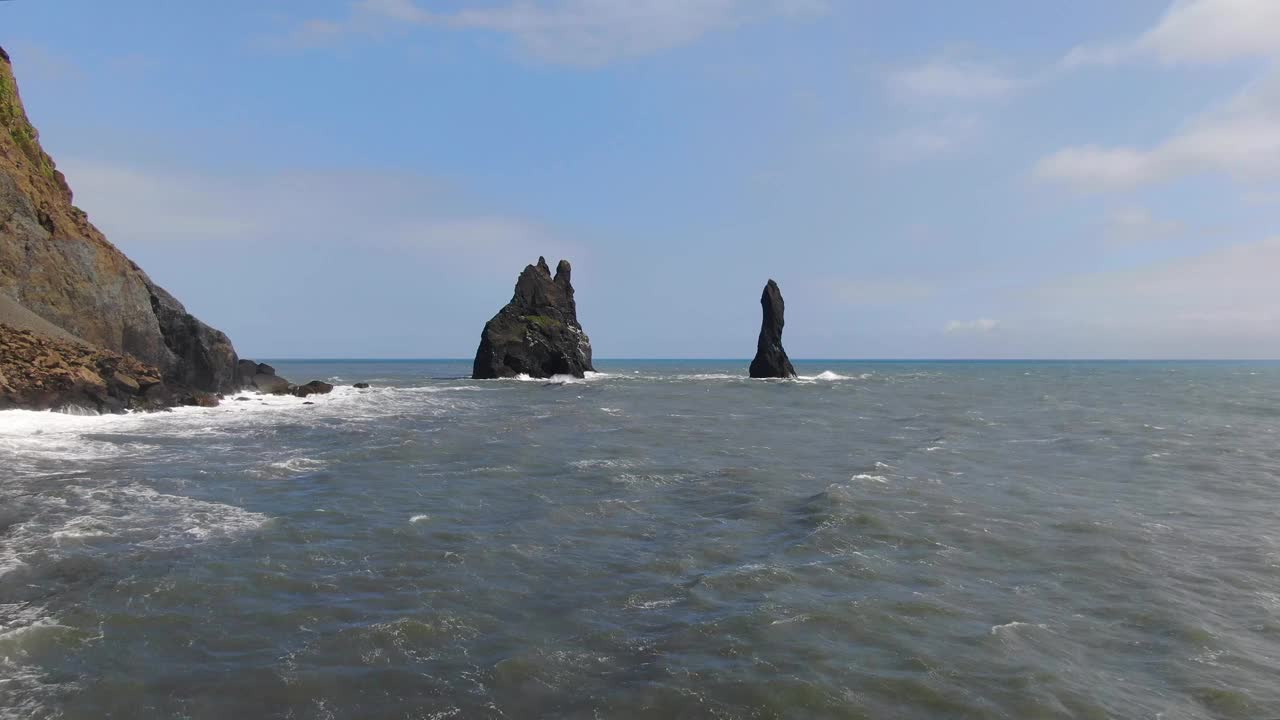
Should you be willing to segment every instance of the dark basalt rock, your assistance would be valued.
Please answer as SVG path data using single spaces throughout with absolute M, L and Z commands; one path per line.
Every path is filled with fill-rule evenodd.
M 287 394 L 292 390 L 293 386 L 289 381 L 273 374 L 256 374 L 252 380 L 252 388 L 261 393 L 268 394 Z
M 778 286 L 774 280 L 770 279 L 764 289 L 761 299 L 763 315 L 762 324 L 759 336 L 757 353 L 750 366 L 750 378 L 795 378 L 796 373 L 782 345 L 781 341 L 784 324 L 784 302 Z
M 365 382 L 354 383 L 353 388 L 358 389 L 369 389 L 371 384 Z
M 147 283 L 152 309 L 158 322 L 163 341 L 175 359 L 166 369 L 166 380 L 180 386 L 189 387 L 212 393 L 230 392 L 237 389 L 238 358 L 230 341 L 224 333 L 207 325 L 189 313 L 177 299 L 147 279 Z
M 333 385 L 318 380 L 314 380 L 304 385 L 297 386 L 292 388 L 291 392 L 294 396 L 303 398 L 318 394 L 328 394 L 334 389 Z
M 473 379 L 507 378 L 523 374 L 537 378 L 547 378 L 557 375 L 568 375 L 580 378 L 593 370 L 591 342 L 578 322 L 569 261 L 561 260 L 553 277 L 544 258 L 540 257 L 537 264 L 527 266 L 519 277 L 512 300 L 485 325 L 473 368 Z
M 286 379 L 278 376 L 275 369 L 270 365 L 249 360 L 239 360 L 236 367 L 235 376 L 235 385 L 236 389 L 253 390 L 266 394 L 287 394 L 293 391 L 294 385 Z

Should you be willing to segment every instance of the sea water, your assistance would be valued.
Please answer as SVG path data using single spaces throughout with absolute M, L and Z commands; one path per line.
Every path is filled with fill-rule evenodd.
M 374 385 L 307 399 L 243 396 L 217 408 L 105 417 L 0 412 L 0 718 L 1268 718 L 1280 710 L 1280 365 L 1253 363 L 797 363 L 798 381 L 749 381 L 744 362 L 612 361 L 588 379 L 471 381 L 460 362 L 276 362 L 288 378 Z

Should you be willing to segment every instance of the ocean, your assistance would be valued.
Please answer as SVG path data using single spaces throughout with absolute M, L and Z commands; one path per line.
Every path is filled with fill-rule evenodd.
M 470 381 L 463 361 L 280 361 L 277 370 L 296 381 L 372 382 L 370 390 L 341 387 L 328 397 L 231 399 L 218 408 L 101 418 L 17 411 L 0 413 L 0 718 L 94 718 L 1126 718 L 1262 720 L 1280 715 L 1280 363 L 1179 362 L 798 362 L 796 381 L 748 381 L 745 361 L 599 361 L 600 373 L 582 381 Z

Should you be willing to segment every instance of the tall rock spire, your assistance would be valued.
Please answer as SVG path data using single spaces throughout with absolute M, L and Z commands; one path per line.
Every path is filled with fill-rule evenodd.
M 785 306 L 779 287 L 774 280 L 770 279 L 764 289 L 761 299 L 763 317 L 758 342 L 757 353 L 750 366 L 750 377 L 755 378 L 788 378 L 795 377 L 796 373 L 782 345 L 781 339 L 785 322 L 784 318 Z
M 536 265 L 528 265 L 518 278 L 512 300 L 485 325 L 473 367 L 473 378 L 492 379 L 525 375 L 538 378 L 548 378 L 555 375 L 571 375 L 580 378 L 593 369 L 591 343 L 578 322 L 569 261 L 560 260 L 554 278 L 545 259 L 540 257 Z

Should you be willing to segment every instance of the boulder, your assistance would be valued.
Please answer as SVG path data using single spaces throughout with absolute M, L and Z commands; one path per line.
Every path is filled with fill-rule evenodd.
M 591 341 L 578 323 L 570 262 L 561 259 L 553 278 L 545 259 L 540 257 L 536 265 L 528 265 L 518 278 L 512 300 L 485 325 L 473 366 L 473 379 L 509 378 L 522 374 L 537 378 L 547 378 L 557 375 L 568 375 L 580 378 L 593 369 Z
M 268 374 L 258 373 L 254 375 L 251 383 L 253 388 L 264 394 L 287 394 L 291 391 L 293 387 L 289 381 L 274 374 Z
M 370 384 L 366 382 L 360 382 L 353 385 L 354 389 L 366 389 L 370 388 Z
M 318 394 L 329 394 L 334 389 L 333 385 L 318 380 L 314 380 L 309 383 L 292 388 L 291 392 L 294 396 L 303 398 Z
M 765 286 L 761 299 L 763 315 L 756 356 L 750 366 L 750 378 L 795 378 L 796 373 L 782 345 L 782 336 L 784 325 L 784 302 L 778 286 L 774 280 L 770 279 Z

